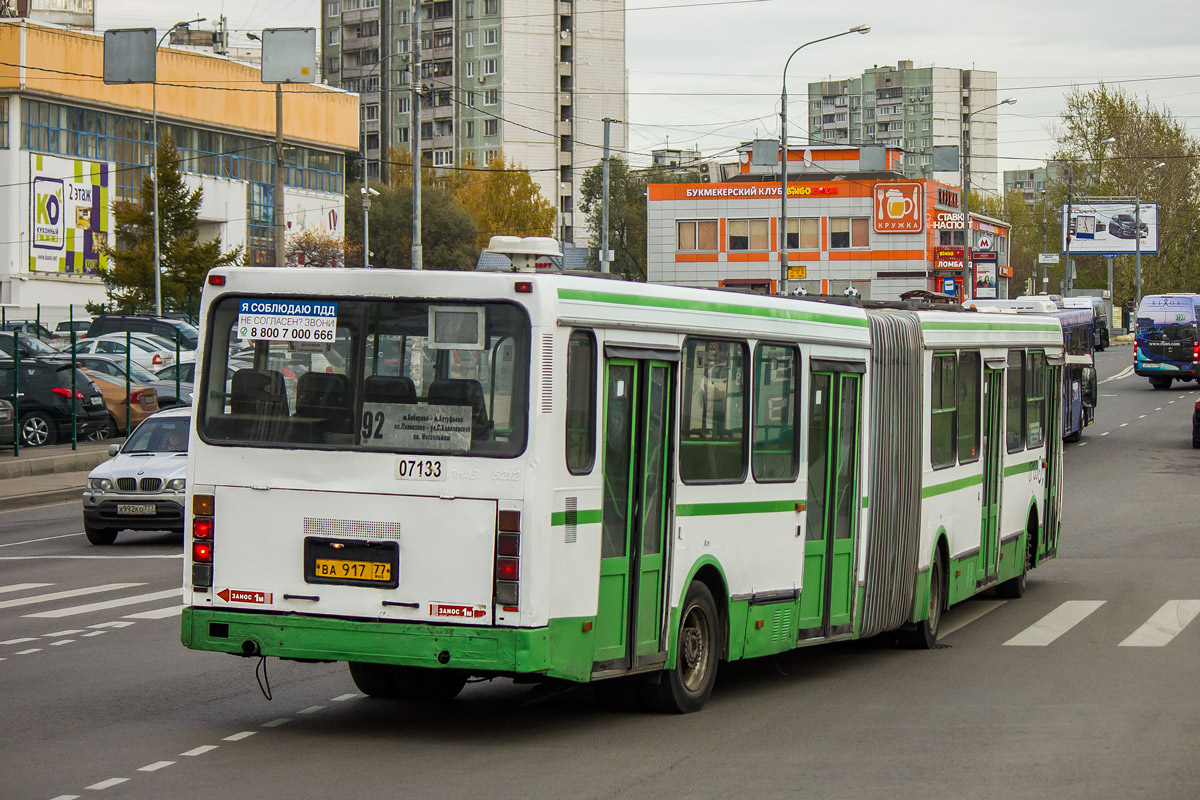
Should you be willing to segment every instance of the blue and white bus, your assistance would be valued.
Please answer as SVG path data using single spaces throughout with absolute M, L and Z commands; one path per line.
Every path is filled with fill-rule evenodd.
M 1143 296 L 1136 314 L 1134 368 L 1137 375 L 1149 378 L 1151 385 L 1158 390 L 1169 389 L 1173 380 L 1200 380 L 1200 338 L 1197 321 L 1200 316 L 1200 294 L 1180 293 Z

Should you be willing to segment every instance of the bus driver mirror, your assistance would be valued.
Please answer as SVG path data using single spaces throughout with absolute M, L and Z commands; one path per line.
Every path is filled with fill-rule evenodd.
M 1082 386 L 1082 402 L 1085 407 L 1092 408 L 1096 407 L 1097 394 L 1098 390 L 1097 377 L 1095 369 L 1091 367 L 1084 367 L 1081 378 Z

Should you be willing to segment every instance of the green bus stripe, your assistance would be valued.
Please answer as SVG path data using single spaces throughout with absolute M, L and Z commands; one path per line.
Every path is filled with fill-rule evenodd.
M 869 325 L 865 319 L 788 309 L 755 307 L 722 302 L 650 297 L 607 292 L 559 288 L 558 293 L 559 300 L 571 300 L 622 305 L 700 311 L 794 321 L 805 321 L 865 328 Z
M 1039 467 L 1040 459 L 1035 460 L 1008 466 L 1004 469 L 1004 477 L 1007 477 L 1033 471 Z
M 580 525 L 589 524 L 597 524 L 601 522 L 602 515 L 599 509 L 591 510 L 580 510 L 576 512 L 576 524 Z M 566 524 L 566 511 L 557 511 L 551 513 L 551 526 L 562 526 Z
M 930 486 L 926 486 L 922 488 L 922 498 L 924 499 L 955 491 L 973 486 L 982 484 L 982 475 L 978 474 Z
M 682 517 L 689 517 L 723 515 L 733 515 L 759 513 L 775 513 L 787 511 L 803 511 L 806 503 L 793 500 L 778 500 L 776 501 L 759 501 L 715 503 L 681 504 L 676 507 L 676 515 Z
M 1061 329 L 1056 325 L 1041 323 L 1032 323 L 1017 319 L 1007 320 L 1003 323 L 995 322 L 922 322 L 922 331 L 1010 331 L 1017 328 L 1023 331 L 1042 331 L 1059 333 Z

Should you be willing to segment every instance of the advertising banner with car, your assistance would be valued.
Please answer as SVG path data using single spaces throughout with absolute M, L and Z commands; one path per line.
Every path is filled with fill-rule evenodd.
M 1158 250 L 1157 203 L 1141 203 L 1140 208 L 1131 202 L 1081 202 L 1072 204 L 1068 220 L 1062 229 L 1062 249 L 1067 250 L 1067 237 L 1070 236 L 1070 252 L 1078 254 L 1122 255 L 1136 253 L 1139 249 L 1144 254 L 1156 254 Z

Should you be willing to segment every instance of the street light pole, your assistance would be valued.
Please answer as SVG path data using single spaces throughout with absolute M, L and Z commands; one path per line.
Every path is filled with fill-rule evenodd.
M 1140 215 L 1140 193 L 1142 186 L 1142 180 L 1149 171 L 1145 172 L 1138 179 L 1137 190 L 1135 194 L 1135 226 L 1134 230 L 1135 238 L 1135 296 L 1134 307 L 1135 313 L 1140 304 L 1142 293 L 1141 246 Z M 1165 162 L 1159 162 L 1150 169 L 1155 170 L 1165 166 Z
M 369 209 L 371 205 L 371 196 L 378 193 L 371 189 L 369 182 L 370 162 L 366 136 L 363 140 L 363 185 L 361 189 L 363 212 L 363 268 L 370 268 L 369 229 Z M 401 53 L 394 52 L 381 57 L 367 73 L 368 80 L 376 70 L 380 71 L 380 84 L 379 91 L 381 108 L 377 113 L 377 118 L 382 128 L 383 122 L 383 107 L 387 101 L 387 95 L 383 90 L 383 77 L 382 66 L 385 61 Z M 382 151 L 379 159 L 381 178 L 383 174 L 382 166 L 383 156 Z M 384 137 L 380 137 L 380 147 Z
M 967 114 L 966 124 L 960 134 L 960 146 L 962 151 L 963 167 L 963 182 L 962 197 L 963 219 L 963 256 L 961 301 L 964 306 L 970 298 L 971 267 L 970 260 L 971 232 L 969 216 L 970 168 L 969 159 L 966 146 L 968 142 L 967 137 L 971 118 L 976 114 L 1004 105 L 1011 105 L 1017 102 L 1017 98 L 1008 98 L 1000 102 L 976 110 Z
M 792 58 L 802 49 L 810 45 L 854 33 L 866 34 L 871 30 L 869 25 L 857 25 L 845 31 L 804 43 L 795 49 L 786 60 L 782 76 L 780 154 L 781 168 L 781 206 L 779 240 L 780 266 L 779 294 L 786 294 L 788 275 L 787 217 L 788 153 L 787 140 L 787 103 L 786 80 L 787 69 Z
M 153 160 L 152 165 L 154 234 L 153 238 L 154 250 L 153 257 L 155 304 L 155 316 L 162 316 L 160 248 L 160 229 L 159 216 L 158 143 L 156 92 L 157 72 L 155 68 L 155 79 L 152 83 L 152 141 Z M 191 20 L 178 22 L 171 26 L 158 40 L 155 50 L 155 61 L 157 61 L 157 51 L 165 39 L 176 29 L 206 20 L 203 16 Z

